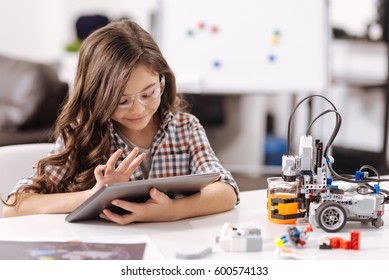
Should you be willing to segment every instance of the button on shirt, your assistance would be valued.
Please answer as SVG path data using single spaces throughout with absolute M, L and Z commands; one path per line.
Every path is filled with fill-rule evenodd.
M 211 147 L 203 127 L 195 116 L 187 113 L 177 113 L 165 112 L 163 120 L 155 136 L 151 146 L 151 168 L 147 177 L 140 166 L 134 171 L 129 180 L 131 181 L 174 176 L 214 172 L 220 173 L 220 181 L 224 182 L 230 185 L 234 188 L 238 198 L 239 190 L 237 185 L 230 172 L 223 168 Z M 111 138 L 110 153 L 113 154 L 117 149 L 122 149 L 123 153 L 116 163 L 117 167 L 133 149 L 131 148 L 115 129 L 111 120 L 107 125 L 110 132 Z M 47 166 L 45 170 L 48 177 L 55 183 L 59 183 L 66 173 L 67 169 L 66 165 L 61 167 L 55 166 Z M 33 176 L 19 180 L 15 189 L 23 185 L 32 183 Z M 64 148 L 63 142 L 57 140 L 55 147 L 49 154 L 57 153 Z

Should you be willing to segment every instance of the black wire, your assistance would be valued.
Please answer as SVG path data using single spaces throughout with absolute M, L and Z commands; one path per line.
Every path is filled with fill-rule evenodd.
M 335 174 L 334 179 L 337 179 L 346 182 L 361 184 L 365 184 L 362 186 L 358 186 L 357 189 L 357 193 L 363 195 L 375 193 L 375 191 L 374 187 L 369 184 L 369 182 L 378 182 L 376 183 L 385 182 L 389 182 L 389 179 L 382 179 L 379 174 L 375 168 L 369 165 L 365 165 L 360 168 L 359 171 L 363 170 L 364 169 L 369 169 L 373 171 L 377 176 L 377 178 L 369 177 L 359 180 L 346 178 L 336 173 L 331 166 L 331 165 L 328 164 L 329 170 L 330 168 L 331 173 Z M 385 189 L 380 188 L 380 193 L 384 198 L 384 200 L 382 204 L 388 204 L 389 202 L 389 191 Z M 366 189 L 366 188 L 371 191 L 369 192 L 363 192 L 362 189 Z
M 291 125 L 293 118 L 294 115 L 300 105 L 307 100 L 315 97 L 319 97 L 324 99 L 333 107 L 334 111 L 338 111 L 337 110 L 334 104 L 327 98 L 321 95 L 311 95 L 302 99 L 295 107 L 289 118 L 288 125 L 287 145 L 287 152 L 288 156 L 290 153 L 291 131 Z
M 312 121 L 308 127 L 307 131 L 306 132 L 306 136 L 308 136 L 310 132 L 310 130 L 315 121 L 317 121 L 319 118 L 328 113 L 332 113 L 331 112 L 335 113 L 339 115 L 339 113 L 338 112 L 334 110 L 329 109 L 325 111 L 320 114 Z
M 335 110 L 333 110 L 329 109 L 319 114 L 310 124 L 307 130 L 306 134 L 308 137 L 311 128 L 315 121 L 317 120 L 324 115 L 330 113 L 335 113 L 336 115 L 336 124 L 332 134 L 328 141 L 326 146 L 325 147 L 323 155 L 326 159 L 328 152 L 328 150 L 332 144 L 338 133 L 340 129 L 342 120 L 341 117 L 341 115 Z
M 333 174 L 333 178 L 339 180 L 352 183 L 357 183 L 376 182 L 378 183 L 383 182 L 389 182 L 389 179 L 382 179 L 377 171 L 374 167 L 367 165 L 362 166 L 359 170 L 360 171 L 367 168 L 373 171 L 374 171 L 377 176 L 377 178 L 372 177 L 368 177 L 365 179 L 357 180 L 356 181 L 355 176 L 346 174 L 349 177 L 345 177 L 345 175 L 340 175 L 334 170 L 330 164 L 327 165 L 331 173 Z
M 371 194 L 375 193 L 375 191 L 373 187 L 367 184 L 360 186 L 357 187 L 357 193 L 363 195 Z M 364 190 L 367 189 L 368 191 Z M 363 190 L 365 191 L 362 191 Z
M 370 170 L 374 172 L 378 179 L 379 181 L 380 179 L 380 175 L 376 169 L 372 166 L 368 165 L 363 165 L 359 170 L 360 172 L 365 169 L 366 169 Z

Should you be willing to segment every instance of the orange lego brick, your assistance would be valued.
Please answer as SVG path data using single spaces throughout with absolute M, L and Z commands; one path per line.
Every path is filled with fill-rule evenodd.
M 347 250 L 351 248 L 351 242 L 347 240 L 343 239 L 341 239 L 340 242 L 340 248 Z
M 337 237 L 334 237 L 329 239 L 330 240 L 330 244 L 333 249 L 341 247 L 340 246 L 340 242 L 341 238 Z

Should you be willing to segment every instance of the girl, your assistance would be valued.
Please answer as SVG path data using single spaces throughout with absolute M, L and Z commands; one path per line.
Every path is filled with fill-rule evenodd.
M 120 224 L 126 224 L 138 221 L 172 221 L 190 217 L 215 213 L 232 209 L 238 202 L 238 187 L 230 173 L 223 168 L 213 152 L 203 128 L 195 117 L 187 113 L 183 113 L 183 100 L 176 95 L 175 77 L 150 34 L 133 22 L 126 20 L 112 23 L 96 31 L 85 40 L 81 48 L 73 92 L 68 98 L 57 120 L 55 134 L 58 139 L 54 149 L 49 156 L 39 161 L 32 177 L 19 181 L 16 189 L 9 197 L 3 211 L 4 216 L 10 216 L 46 213 L 67 213 L 72 211 L 107 183 L 218 171 L 221 175 L 219 180 L 207 186 L 199 193 L 179 199 L 171 199 L 163 193 L 154 188 L 150 190 L 150 199 L 144 203 L 134 203 L 122 200 L 113 200 L 112 204 L 130 212 L 122 216 L 106 209 L 100 214 L 101 218 Z

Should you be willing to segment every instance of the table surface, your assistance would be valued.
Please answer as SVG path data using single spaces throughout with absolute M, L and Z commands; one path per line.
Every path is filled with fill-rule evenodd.
M 266 190 L 242 191 L 240 204 L 230 211 L 217 214 L 187 219 L 175 222 L 153 223 L 138 223 L 122 226 L 101 220 L 97 220 L 75 223 L 69 223 L 65 221 L 65 214 L 36 215 L 10 218 L 0 218 L 0 240 L 31 241 L 63 241 L 76 240 L 88 242 L 122 243 L 127 240 L 141 236 L 147 236 L 160 254 L 150 258 L 175 259 L 177 253 L 185 254 L 196 253 L 209 247 L 213 248 L 213 253 L 208 255 L 205 259 L 231 260 L 236 259 L 277 259 L 276 247 L 274 242 L 275 238 L 286 233 L 286 226 L 269 222 L 267 218 L 266 199 Z M 345 250 L 341 249 L 323 250 L 318 249 L 318 238 L 328 233 L 319 228 L 314 228 L 308 237 L 307 244 L 302 248 L 296 249 L 299 253 L 308 258 L 333 260 L 334 259 L 389 259 L 389 214 L 383 215 L 385 225 L 379 229 L 356 222 L 348 222 L 341 232 L 330 234 L 350 240 L 350 231 L 356 230 L 361 232 L 361 241 L 360 250 Z M 220 233 L 222 227 L 227 221 L 235 227 L 256 227 L 261 229 L 263 245 L 262 252 L 224 252 L 216 242 L 216 238 Z M 292 245 L 284 245 L 289 249 L 294 249 Z M 146 254 L 144 258 L 149 258 Z

